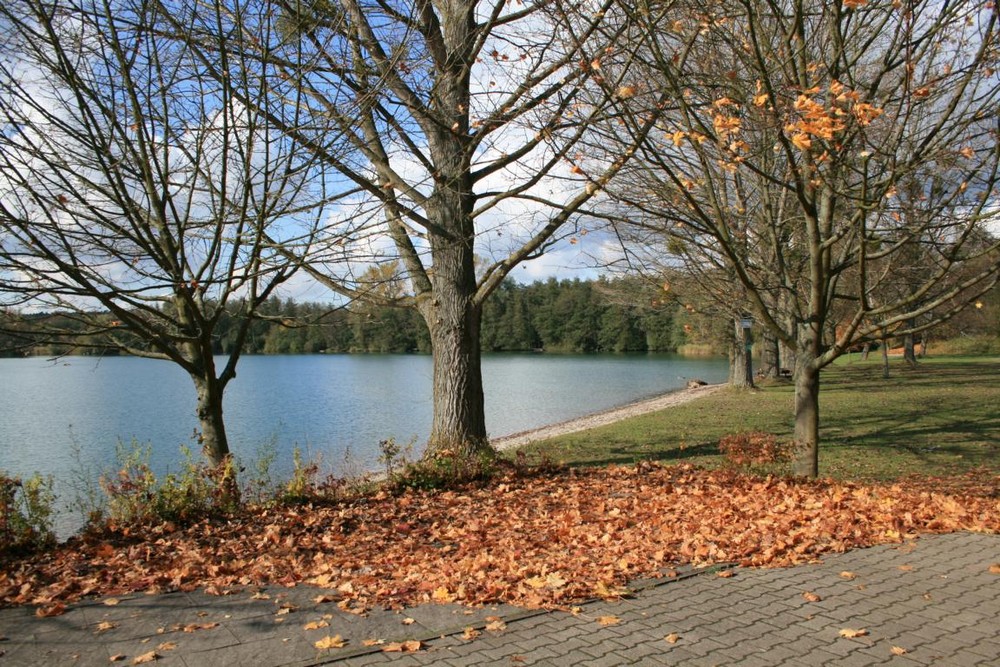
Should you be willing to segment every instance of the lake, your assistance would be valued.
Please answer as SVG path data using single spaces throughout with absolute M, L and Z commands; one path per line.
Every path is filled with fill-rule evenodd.
M 152 445 L 151 465 L 158 474 L 177 467 L 180 446 L 192 443 L 196 427 L 194 387 L 185 373 L 170 362 L 129 357 L 72 357 L 55 360 L 36 358 L 0 360 L 0 469 L 23 476 L 36 472 L 53 476 L 59 484 L 79 476 L 82 469 L 103 470 L 114 465 L 117 442 L 134 440 Z M 431 357 L 415 355 L 244 356 L 226 394 L 224 407 L 231 447 L 238 459 L 247 463 L 269 448 L 276 454 L 274 470 L 279 473 L 289 469 L 292 450 L 298 446 L 307 457 L 320 457 L 331 472 L 349 458 L 355 468 L 375 469 L 379 441 L 391 437 L 400 443 L 425 441 L 431 428 Z M 585 415 L 684 387 L 686 378 L 697 377 L 712 383 L 725 381 L 728 369 L 726 359 L 685 358 L 672 355 L 578 355 L 498 354 L 483 357 L 487 426 L 491 435 L 497 437 Z

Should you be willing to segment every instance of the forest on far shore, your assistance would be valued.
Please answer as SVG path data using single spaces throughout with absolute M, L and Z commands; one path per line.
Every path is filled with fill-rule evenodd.
M 526 285 L 506 280 L 485 303 L 481 333 L 483 352 L 515 351 L 540 351 L 566 353 L 621 352 L 671 352 L 690 344 L 724 354 L 725 339 L 711 333 L 718 328 L 702 315 L 667 295 L 662 288 L 636 279 L 563 280 L 551 279 Z M 243 351 L 250 354 L 375 353 L 430 353 L 430 338 L 422 318 L 413 309 L 383 307 L 357 302 L 343 307 L 271 297 L 259 310 Z M 116 354 L 96 341 L 85 342 L 73 333 L 82 330 L 69 313 L 21 315 L 8 311 L 0 315 L 6 322 L 0 337 L 0 356 L 79 354 Z M 214 346 L 217 353 L 230 353 L 235 341 L 235 330 L 224 320 L 220 324 Z M 36 332 L 41 328 L 66 331 L 63 342 L 44 341 Z

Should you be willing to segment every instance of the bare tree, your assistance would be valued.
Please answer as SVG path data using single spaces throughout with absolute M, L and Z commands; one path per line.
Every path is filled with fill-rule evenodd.
M 273 69 L 222 50 L 217 66 L 225 77 L 209 76 L 186 45 L 163 37 L 168 25 L 157 3 L 140 0 L 9 0 L 0 9 L 5 38 L 0 57 L 0 293 L 5 303 L 30 311 L 58 311 L 70 315 L 83 328 L 77 331 L 130 354 L 173 361 L 185 370 L 195 384 L 201 443 L 209 460 L 220 465 L 230 454 L 223 416 L 223 391 L 233 378 L 254 311 L 299 268 L 272 245 L 293 222 L 314 227 L 322 209 L 324 183 L 315 170 L 315 154 L 302 150 L 274 127 L 263 108 L 287 124 L 297 124 L 292 108 L 267 104 L 279 81 Z M 223 317 L 232 318 L 236 333 L 232 352 L 219 365 L 213 353 L 217 327 Z M 238 42 L 244 36 L 231 32 L 225 39 Z
M 401 262 L 409 293 L 393 301 L 416 308 L 428 325 L 434 358 L 433 423 L 428 452 L 447 450 L 463 456 L 489 452 L 480 366 L 480 320 L 484 301 L 518 264 L 544 253 L 583 207 L 625 162 L 628 150 L 584 171 L 576 148 L 589 120 L 613 114 L 634 89 L 608 72 L 632 57 L 627 44 L 613 40 L 625 24 L 610 0 L 594 3 L 585 16 L 560 1 L 510 4 L 504 0 L 405 1 L 397 3 L 363 0 L 288 0 L 274 4 L 282 18 L 281 39 L 263 32 L 257 37 L 255 56 L 283 67 L 288 80 L 299 84 L 293 108 L 306 114 L 307 120 L 284 128 L 300 144 L 314 149 L 343 182 L 358 188 L 352 205 L 343 204 L 329 228 L 339 239 L 365 229 L 363 243 L 326 243 L 325 251 L 306 256 L 290 245 L 288 251 L 306 259 L 310 274 L 329 288 L 355 299 L 382 298 L 356 281 L 357 268 L 330 269 L 326 260 L 350 259 L 356 267 L 373 262 Z M 349 155 L 330 155 L 323 150 L 325 136 L 341 136 L 353 150 Z M 202 32 L 232 29 L 202 20 Z M 216 55 L 205 47 L 204 63 L 210 69 Z M 476 254 L 487 258 L 487 265 L 477 273 Z M 197 18 L 201 6 L 192 4 L 187 10 Z M 191 40 L 179 23 L 178 36 Z
M 658 114 L 658 132 L 649 135 L 637 160 L 630 161 L 629 188 L 617 188 L 618 200 L 629 205 L 633 222 L 665 234 L 686 248 L 697 248 L 696 262 L 727 266 L 745 291 L 747 309 L 795 356 L 795 473 L 818 475 L 820 371 L 852 346 L 890 329 L 899 335 L 947 319 L 996 283 L 999 265 L 997 239 L 984 230 L 996 219 L 998 66 L 997 9 L 992 3 L 903 0 L 774 1 L 730 0 L 709 3 L 693 0 L 671 14 L 652 3 L 639 3 L 631 16 L 646 27 L 640 68 L 653 88 L 676 101 L 676 106 L 637 111 Z M 920 247 L 920 270 L 904 291 L 890 298 L 884 287 L 912 248 Z M 632 141 L 629 123 L 603 128 L 600 145 L 611 145 L 616 136 Z M 916 186 L 920 191 L 902 201 L 901 191 Z

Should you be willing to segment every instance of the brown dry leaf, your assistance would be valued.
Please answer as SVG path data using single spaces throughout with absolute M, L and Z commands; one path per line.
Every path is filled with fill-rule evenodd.
M 161 643 L 157 647 L 157 651 L 169 651 L 177 649 L 177 643 L 173 641 L 169 641 Z
M 802 593 L 802 597 L 808 602 L 820 602 L 822 599 L 822 597 L 815 593 L 810 591 L 806 591 Z
M 717 577 L 722 578 L 733 578 L 735 574 L 732 570 L 728 569 L 726 570 L 722 570 L 717 573 Z
M 890 652 L 894 655 L 900 656 L 908 653 L 908 649 L 898 646 L 891 646 Z
M 597 621 L 599 625 L 606 626 L 610 626 L 617 625 L 622 622 L 619 617 L 612 615 L 607 615 L 598 617 Z
M 989 566 L 989 571 L 990 573 L 1000 575 L 1000 563 L 994 563 Z
M 143 664 L 153 662 L 157 660 L 161 657 L 154 651 L 150 651 L 135 657 L 132 661 L 133 665 Z
M 434 601 L 442 603 L 450 603 L 457 599 L 457 596 L 449 591 L 447 587 L 441 586 L 434 590 L 431 597 Z
M 316 604 L 321 604 L 338 601 L 340 599 L 339 596 L 321 594 L 313 598 L 313 602 Z
M 40 618 L 45 618 L 57 616 L 64 614 L 66 611 L 66 606 L 61 603 L 56 603 L 51 605 L 37 608 L 35 612 L 35 615 Z
M 670 633 L 664 638 L 667 643 L 673 644 L 677 643 L 681 637 L 675 633 Z
M 491 619 L 493 620 L 487 619 L 488 621 L 485 627 L 486 631 L 497 633 L 506 630 L 507 626 L 503 620 L 498 618 Z
M 415 619 L 408 617 L 406 617 L 401 620 L 402 625 L 411 625 L 415 623 Z
M 868 630 L 863 628 L 859 629 L 844 628 L 839 631 L 839 636 L 846 638 L 856 638 L 868 635 L 869 634 Z
M 472 640 L 479 636 L 480 636 L 481 632 L 477 630 L 474 627 L 470 626 L 464 629 L 462 637 L 466 640 Z
M 331 636 L 327 636 L 313 643 L 316 649 L 323 650 L 327 650 L 344 647 L 348 642 L 342 638 L 340 634 Z
M 109 661 L 112 662 L 119 662 L 124 660 L 128 657 L 124 654 L 115 654 L 111 656 L 110 655 Z
M 185 625 L 180 629 L 185 633 L 191 633 L 203 630 L 213 629 L 219 626 L 219 622 L 210 622 L 206 623 L 193 623 Z
M 315 630 L 329 626 L 329 623 L 325 620 L 320 619 L 320 620 L 313 621 L 306 623 L 303 627 L 304 630 Z
M 251 599 L 256 600 L 268 600 L 272 597 L 268 594 L 263 592 L 255 592 L 251 597 Z
M 415 652 L 420 650 L 422 646 L 422 642 L 415 640 L 408 640 L 410 641 L 388 643 L 383 646 L 383 652 Z
M 372 647 L 378 645 L 384 644 L 384 640 L 380 639 L 366 639 L 361 642 L 362 646 L 368 647 Z
M 908 564 L 903 564 L 905 565 L 901 565 L 897 568 L 901 571 L 908 572 L 913 570 L 914 568 L 913 566 Z
M 573 606 L 571 607 L 570 608 L 570 613 L 574 616 L 578 616 L 582 614 L 583 612 L 583 608 L 579 606 Z
M 97 624 L 95 634 L 99 634 L 113 629 L 118 627 L 118 624 L 110 621 L 102 621 Z
M 842 578 L 847 580 L 851 580 L 855 579 L 857 575 L 855 573 L 848 571 L 843 571 L 838 575 Z
M 121 600 L 117 598 L 109 598 L 103 601 L 104 606 L 116 606 L 120 604 Z

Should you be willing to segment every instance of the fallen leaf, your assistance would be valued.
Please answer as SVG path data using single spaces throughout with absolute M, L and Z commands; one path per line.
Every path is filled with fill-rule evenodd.
M 1000 575 L 1000 563 L 994 563 L 989 566 L 989 571 L 990 573 Z
M 842 578 L 847 580 L 851 580 L 855 579 L 857 575 L 855 573 L 848 571 L 843 571 L 838 575 Z
M 344 647 L 348 642 L 342 638 L 340 634 L 331 636 L 327 636 L 313 643 L 316 649 L 323 650 L 327 650 Z
M 410 641 L 388 643 L 383 646 L 383 652 L 414 652 L 419 651 L 422 646 L 422 642 L 415 640 L 408 640 Z
M 176 650 L 177 646 L 176 642 L 170 641 L 166 641 L 168 642 L 164 642 L 157 646 L 157 650 L 162 651 L 167 651 Z
M 679 641 L 680 637 L 677 633 L 670 633 L 665 637 L 665 641 L 671 644 L 675 644 Z
M 115 654 L 111 656 L 110 655 L 109 661 L 112 662 L 117 662 L 125 660 L 128 657 L 124 654 Z
M 491 620 L 485 625 L 485 629 L 490 632 L 494 632 L 495 633 L 504 631 L 507 627 L 506 623 L 502 619 L 496 618 L 498 619 Z
M 61 603 L 57 603 L 48 606 L 36 608 L 35 615 L 40 618 L 45 618 L 57 616 L 64 614 L 66 611 L 66 606 Z
M 102 621 L 97 624 L 95 634 L 99 634 L 113 629 L 119 626 L 118 624 L 110 621 Z
M 370 647 L 383 644 L 385 640 L 379 639 L 366 639 L 361 642 L 364 647 Z
M 104 606 L 116 606 L 120 604 L 121 600 L 117 598 L 108 598 L 103 601 Z
M 313 602 L 316 604 L 321 604 L 338 601 L 340 599 L 339 596 L 321 594 L 313 598 Z
M 271 596 L 269 594 L 262 592 L 255 592 L 251 597 L 251 599 L 256 600 L 269 600 Z
M 326 621 L 321 619 L 321 620 L 312 621 L 305 624 L 303 627 L 304 630 L 315 630 L 329 626 L 329 623 Z
M 898 646 L 891 646 L 890 652 L 894 655 L 904 655 L 908 653 L 908 650 L 902 647 Z
M 402 625 L 411 625 L 415 623 L 415 619 L 408 617 L 406 617 L 401 620 Z
M 470 641 L 481 635 L 481 632 L 477 630 L 474 627 L 470 626 L 465 628 L 464 628 L 462 636 L 464 640 Z
M 809 591 L 802 592 L 802 597 L 807 601 L 812 603 L 819 602 L 822 600 L 821 596 L 813 592 Z
M 844 628 L 839 631 L 839 636 L 846 638 L 855 638 L 865 636 L 869 634 L 868 629 L 858 629 Z
M 153 662 L 157 660 L 161 657 L 154 651 L 150 651 L 136 657 L 132 661 L 133 665 L 148 663 Z
M 617 625 L 622 621 L 619 617 L 612 615 L 606 615 L 598 618 L 597 621 L 599 625 L 606 626 L 610 626 Z
M 730 569 L 717 572 L 717 577 L 722 578 L 730 578 L 734 577 L 734 572 Z
M 191 633 L 203 630 L 213 629 L 219 626 L 219 622 L 210 622 L 206 623 L 193 623 L 185 625 L 180 629 L 185 633 Z
M 442 603 L 449 603 L 454 601 L 457 597 L 456 595 L 452 593 L 445 587 L 441 586 L 434 590 L 431 597 L 434 601 Z
M 914 569 L 912 565 L 906 564 L 898 566 L 898 570 L 906 572 L 911 571 Z

